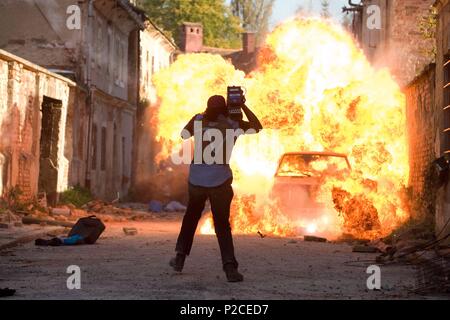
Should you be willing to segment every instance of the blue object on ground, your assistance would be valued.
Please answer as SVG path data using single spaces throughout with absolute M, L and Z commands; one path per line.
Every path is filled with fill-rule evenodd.
M 82 243 L 84 238 L 82 236 L 78 235 L 74 235 L 70 237 L 67 237 L 61 238 L 63 245 L 76 245 Z
M 163 206 L 162 202 L 155 200 L 151 200 L 149 204 L 149 211 L 157 213 L 159 213 L 163 211 Z

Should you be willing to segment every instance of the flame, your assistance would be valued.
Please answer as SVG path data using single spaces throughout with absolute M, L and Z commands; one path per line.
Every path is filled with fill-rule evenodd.
M 163 145 L 158 160 L 166 159 L 180 148 L 179 132 L 194 114 L 203 112 L 208 97 L 214 94 L 226 94 L 227 85 L 240 85 L 246 88 L 247 103 L 260 119 L 266 129 L 258 135 L 240 137 L 234 150 L 231 165 L 234 171 L 234 187 L 236 196 L 232 206 L 232 226 L 235 233 L 258 233 L 279 236 L 291 236 L 303 232 L 332 236 L 336 236 L 344 232 L 360 238 L 373 238 L 386 235 L 408 218 L 408 212 L 403 208 L 401 196 L 409 175 L 405 122 L 405 97 L 387 69 L 375 70 L 352 38 L 339 24 L 317 18 L 302 18 L 285 22 L 268 35 L 265 46 L 259 53 L 259 67 L 247 77 L 218 55 L 202 54 L 181 55 L 171 67 L 156 74 L 154 80 L 161 103 L 157 114 L 158 140 Z M 301 151 L 326 151 L 347 154 L 352 167 L 350 175 L 330 175 L 324 178 L 314 196 L 327 206 L 319 216 L 311 220 L 299 210 L 295 217 L 284 214 L 278 200 L 271 196 L 275 172 L 281 155 L 286 152 Z M 213 221 L 208 217 L 199 231 L 205 235 L 213 232 Z M 317 163 L 317 169 L 323 168 L 324 164 Z

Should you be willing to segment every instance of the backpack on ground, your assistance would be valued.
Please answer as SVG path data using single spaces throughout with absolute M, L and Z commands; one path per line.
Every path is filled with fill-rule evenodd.
M 85 218 L 80 218 L 72 228 L 68 235 L 70 237 L 77 235 L 83 238 L 84 243 L 89 244 L 94 244 L 103 232 L 105 230 L 105 226 L 102 221 L 93 215 Z

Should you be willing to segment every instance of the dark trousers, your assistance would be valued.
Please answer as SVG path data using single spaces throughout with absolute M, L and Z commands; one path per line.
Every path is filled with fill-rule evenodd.
M 181 229 L 176 246 L 176 252 L 189 255 L 191 250 L 195 233 L 207 199 L 210 200 L 215 230 L 218 239 L 223 265 L 228 264 L 232 264 L 238 267 L 238 264 L 235 258 L 231 229 L 229 221 L 230 215 L 230 206 L 234 195 L 233 190 L 231 185 L 231 181 L 227 181 L 226 183 L 218 187 L 210 188 L 196 186 L 189 184 L 189 203 L 183 221 Z

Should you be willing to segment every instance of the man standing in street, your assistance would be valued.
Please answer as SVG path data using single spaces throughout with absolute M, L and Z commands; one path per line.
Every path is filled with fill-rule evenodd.
M 238 282 L 243 281 L 243 275 L 238 272 L 238 263 L 235 257 L 233 241 L 229 219 L 231 203 L 234 195 L 232 187 L 233 175 L 229 163 L 233 146 L 240 134 L 246 134 L 257 133 L 262 130 L 262 125 L 256 116 L 245 104 L 245 97 L 241 108 L 249 121 L 229 117 L 227 104 L 225 98 L 221 96 L 212 96 L 208 101 L 206 111 L 202 114 L 195 115 L 186 126 L 182 133 L 183 139 L 188 139 L 194 136 L 195 143 L 194 150 L 194 159 L 190 167 L 189 180 L 189 201 L 176 246 L 176 257 L 170 261 L 171 267 L 178 272 L 182 271 L 186 256 L 190 254 L 197 226 L 205 207 L 206 199 L 210 201 L 216 235 L 218 239 L 224 271 L 229 282 Z

